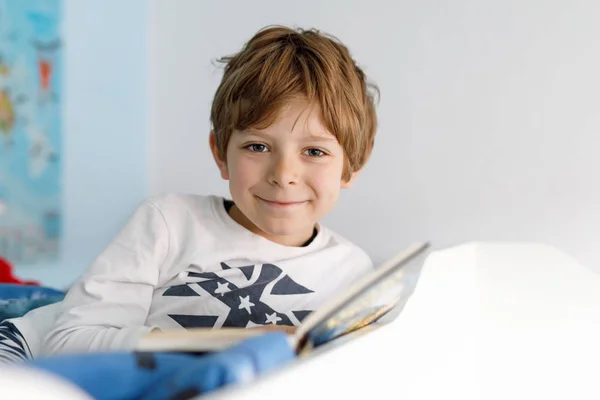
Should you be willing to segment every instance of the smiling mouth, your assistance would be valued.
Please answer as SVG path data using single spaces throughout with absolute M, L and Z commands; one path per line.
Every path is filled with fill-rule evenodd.
M 256 196 L 259 200 L 271 206 L 283 208 L 290 208 L 301 205 L 307 202 L 308 201 L 274 201 L 268 200 L 258 196 Z

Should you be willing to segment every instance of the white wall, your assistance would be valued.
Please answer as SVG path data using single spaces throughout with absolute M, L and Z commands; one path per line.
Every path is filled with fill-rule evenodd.
M 146 0 L 105 0 L 101 1 L 63 0 L 63 37 L 64 45 L 63 130 L 63 237 L 61 258 L 58 263 L 16 267 L 18 277 L 36 279 L 49 286 L 66 287 L 80 274 L 106 245 L 135 207 L 147 194 L 146 147 L 147 136 L 146 75 L 148 5 Z
M 149 85 L 149 192 L 177 191 L 227 194 L 226 184 L 220 181 L 207 147 L 210 102 L 222 73 L 210 63 L 219 56 L 234 52 L 262 25 L 278 23 L 320 28 L 344 40 L 367 73 L 381 87 L 380 127 L 372 159 L 354 188 L 345 193 L 337 209 L 325 222 L 363 246 L 378 261 L 415 239 L 430 239 L 439 247 L 470 240 L 538 240 L 561 248 L 600 272 L 600 255 L 596 244 L 600 223 L 600 188 L 598 183 L 600 132 L 600 24 L 596 23 L 600 5 L 597 1 L 458 0 L 450 2 L 427 0 L 396 3 L 385 1 L 278 1 L 228 2 L 184 0 L 155 0 L 151 3 Z

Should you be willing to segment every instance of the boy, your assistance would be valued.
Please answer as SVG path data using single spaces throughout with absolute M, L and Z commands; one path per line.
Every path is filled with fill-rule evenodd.
M 152 198 L 140 206 L 123 229 L 72 288 L 61 305 L 56 322 L 45 338 L 46 354 L 133 349 L 142 336 L 156 329 L 251 327 L 268 325 L 295 326 L 309 313 L 372 268 L 370 259 L 362 250 L 318 223 L 335 205 L 341 188 L 349 188 L 371 153 L 376 127 L 372 88 L 344 45 L 314 30 L 294 30 L 283 27 L 268 27 L 258 32 L 237 55 L 222 59 L 226 64 L 222 81 L 216 92 L 211 112 L 210 148 L 222 178 L 229 181 L 231 200 L 214 196 L 168 195 Z

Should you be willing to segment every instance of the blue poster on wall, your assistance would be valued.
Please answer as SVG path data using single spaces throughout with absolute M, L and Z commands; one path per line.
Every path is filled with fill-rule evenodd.
M 52 262 L 58 258 L 61 229 L 61 70 L 62 59 L 61 36 L 61 0 L 0 0 L 0 256 L 14 263 Z

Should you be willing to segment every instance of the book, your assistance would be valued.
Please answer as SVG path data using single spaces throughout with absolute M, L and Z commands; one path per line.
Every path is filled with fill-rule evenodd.
M 283 330 L 288 332 L 290 342 L 297 354 L 301 355 L 336 339 L 372 325 L 394 310 L 400 310 L 408 300 L 414 286 L 411 280 L 415 276 L 407 270 L 407 264 L 421 266 L 429 247 L 429 242 L 415 243 L 386 261 L 370 273 L 362 277 L 349 287 L 328 301 L 320 308 L 308 315 L 298 327 L 288 327 L 273 325 L 249 328 L 193 328 L 185 330 L 167 331 L 155 331 L 143 337 L 136 347 L 136 351 L 158 351 L 181 352 L 200 354 L 222 350 L 234 345 L 245 339 L 274 330 Z

